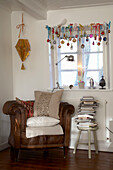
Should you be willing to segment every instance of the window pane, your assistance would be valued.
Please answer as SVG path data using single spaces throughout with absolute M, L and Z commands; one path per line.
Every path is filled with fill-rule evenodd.
M 87 71 L 89 72 L 85 73 L 85 86 L 90 86 L 89 82 L 91 77 L 92 79 L 93 77 L 94 82 L 94 86 L 98 86 L 99 84 L 100 79 L 102 78 L 103 72 L 104 71 Z
M 87 53 L 89 54 L 84 54 L 83 60 L 84 62 L 84 69 L 91 69 L 89 70 L 96 69 L 102 69 L 103 67 L 103 53 L 97 53 L 93 54 Z
M 62 53 L 71 52 L 69 53 L 73 52 L 77 52 L 77 42 L 73 43 L 74 42 L 70 41 L 61 39 L 60 41 L 61 49 L 60 47 L 60 52 Z M 64 42 L 64 44 L 61 44 L 61 41 L 63 40 Z M 71 45 L 67 46 L 67 44 L 68 43 Z M 74 48 L 71 48 L 72 47 Z
M 96 41 L 95 39 L 94 41 L 94 37 L 90 38 L 88 37 L 88 41 L 86 41 L 87 39 L 86 37 L 82 39 L 82 42 L 85 46 L 83 50 L 85 52 L 92 52 L 99 51 L 103 51 L 103 42 L 101 41 L 102 42 L 98 41 L 98 36 Z M 97 43 L 100 42 L 100 44 L 98 47 Z M 93 44 L 94 42 L 94 46 Z
M 67 86 L 71 85 L 75 85 L 75 84 L 77 80 L 77 71 L 72 71 L 74 72 L 61 72 L 61 84 L 62 86 L 65 85 L 69 85 Z
M 77 54 L 72 55 L 74 56 L 74 61 L 68 61 L 66 60 L 68 59 L 63 57 L 65 57 L 66 55 L 66 54 L 64 55 L 65 54 L 61 54 L 61 60 L 62 58 L 65 58 L 63 59 L 63 61 L 61 61 L 61 70 L 64 69 L 68 70 L 71 69 L 75 69 L 73 70 L 77 69 Z M 67 55 L 68 57 L 69 55 L 68 53 Z

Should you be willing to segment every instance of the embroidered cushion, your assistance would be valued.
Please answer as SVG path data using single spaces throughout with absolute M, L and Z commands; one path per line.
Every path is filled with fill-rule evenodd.
M 53 126 L 57 125 L 60 121 L 60 120 L 50 117 L 46 116 L 39 116 L 37 117 L 32 117 L 27 119 L 27 126 L 32 127 L 38 127 L 49 126 Z
M 36 91 L 34 92 L 35 94 L 34 112 L 34 116 L 47 116 L 52 117 L 58 119 L 59 119 L 59 114 L 58 116 L 59 110 L 59 106 L 60 102 L 63 92 L 63 90 L 59 90 L 53 93 L 51 92 L 49 92 Z
M 20 104 L 22 105 L 27 109 L 28 113 L 28 117 L 33 117 L 34 115 L 34 108 L 33 108 L 34 106 L 34 102 L 30 101 L 26 101 L 20 100 L 20 99 L 16 97 L 16 101 Z

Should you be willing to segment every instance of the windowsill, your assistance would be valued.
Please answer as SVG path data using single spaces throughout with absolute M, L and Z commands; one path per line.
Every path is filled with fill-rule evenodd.
M 99 89 L 98 87 L 94 89 L 90 89 L 89 87 L 84 87 L 86 88 L 81 89 L 78 87 L 74 87 L 71 89 L 67 86 L 61 88 L 64 89 L 66 91 L 75 91 L 80 92 L 78 91 L 83 92 L 81 91 L 86 92 L 112 92 L 113 90 L 113 89 Z M 54 89 L 49 88 L 46 90 L 51 91 Z M 56 89 L 54 90 L 58 90 L 60 89 Z
M 84 87 L 86 88 L 81 89 L 78 87 L 74 87 L 71 89 L 68 87 L 64 87 L 63 86 L 64 90 L 69 91 L 82 91 L 95 92 L 109 92 L 113 91 L 113 89 L 99 89 L 99 87 L 93 89 L 92 87 L 91 89 L 88 87 Z

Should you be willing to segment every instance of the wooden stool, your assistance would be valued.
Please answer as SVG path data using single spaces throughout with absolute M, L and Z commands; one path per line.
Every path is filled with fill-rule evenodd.
M 75 144 L 75 148 L 73 152 L 73 154 L 75 154 L 77 149 L 78 144 L 88 144 L 88 158 L 91 159 L 91 144 L 95 144 L 96 155 L 97 153 L 98 155 L 98 145 L 97 140 L 96 129 L 97 131 L 98 127 L 93 127 L 87 128 L 81 127 L 77 127 L 79 131 L 79 132 L 76 143 Z M 79 143 L 80 136 L 82 131 L 87 131 L 88 133 L 88 143 Z M 91 131 L 93 131 L 94 141 L 94 143 L 91 143 Z

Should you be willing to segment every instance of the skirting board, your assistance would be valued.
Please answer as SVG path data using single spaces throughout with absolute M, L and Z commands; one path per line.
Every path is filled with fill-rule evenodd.
M 9 144 L 6 142 L 2 143 L 0 145 L 0 151 L 1 151 L 9 147 Z
M 113 142 L 107 141 L 98 141 L 98 150 L 101 151 L 109 152 L 113 152 Z M 88 150 L 88 145 L 80 144 L 79 144 L 77 148 L 77 149 L 81 149 Z M 71 140 L 69 148 L 74 149 L 75 143 L 76 142 L 74 138 L 72 139 L 71 137 Z M 91 146 L 92 151 L 93 150 L 95 150 L 95 148 L 93 144 Z M 86 143 L 88 142 L 86 140 L 83 140 L 79 142 Z

